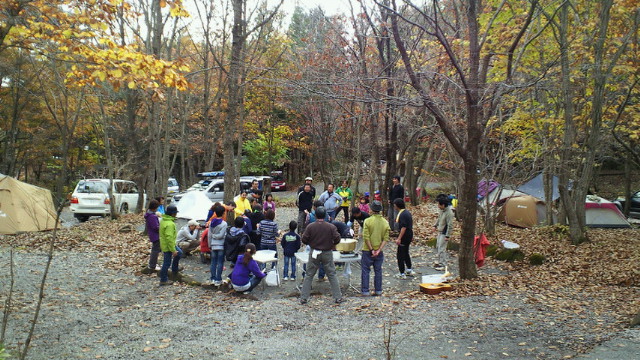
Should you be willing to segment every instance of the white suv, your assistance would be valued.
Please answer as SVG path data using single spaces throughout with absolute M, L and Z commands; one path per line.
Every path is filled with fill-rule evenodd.
M 110 214 L 110 200 L 108 194 L 110 179 L 87 179 L 80 180 L 74 190 L 70 203 L 70 210 L 79 221 L 86 221 L 91 216 L 106 216 Z M 113 181 L 112 193 L 115 200 L 115 207 L 121 213 L 136 212 L 139 194 L 136 184 L 131 181 L 115 179 Z M 146 194 L 144 194 L 143 204 L 146 203 Z

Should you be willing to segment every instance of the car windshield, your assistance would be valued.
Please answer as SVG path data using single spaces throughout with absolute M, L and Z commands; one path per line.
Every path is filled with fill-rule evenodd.
M 99 181 L 80 181 L 77 187 L 77 192 L 80 193 L 107 193 L 107 184 L 103 182 Z
M 283 176 L 279 175 L 272 175 L 273 181 L 277 181 L 281 182 L 284 181 L 284 180 Z

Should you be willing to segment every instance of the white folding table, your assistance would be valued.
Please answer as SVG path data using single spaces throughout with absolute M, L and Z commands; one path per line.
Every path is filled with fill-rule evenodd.
M 276 251 L 272 250 L 259 250 L 253 255 L 253 259 L 258 263 L 263 264 L 274 262 L 276 263 L 275 268 L 274 267 L 277 277 L 277 285 L 280 286 L 281 282 L 278 267 L 278 259 L 276 256 Z
M 351 263 L 357 263 L 361 261 L 361 255 L 357 253 L 344 256 L 338 251 L 334 251 L 332 252 L 334 263 L 346 263 L 343 272 L 343 276 L 347 277 L 348 282 L 348 286 L 354 290 L 359 292 L 360 290 L 351 284 Z M 308 263 L 310 254 L 309 252 L 297 252 L 295 255 L 297 259 L 297 264 L 300 264 L 300 270 L 302 270 L 302 266 Z M 301 283 L 298 286 L 301 291 Z

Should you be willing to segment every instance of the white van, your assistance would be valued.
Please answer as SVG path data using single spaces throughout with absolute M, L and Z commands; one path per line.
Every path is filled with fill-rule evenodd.
M 110 214 L 110 200 L 108 194 L 110 179 L 84 179 L 79 181 L 73 192 L 70 203 L 70 210 L 78 220 L 85 221 L 91 216 L 106 216 Z M 115 179 L 113 181 L 112 193 L 115 200 L 115 207 L 121 213 L 136 212 L 138 200 L 139 195 L 137 186 L 134 182 L 125 180 Z M 146 204 L 146 194 L 144 194 L 143 204 Z
M 224 198 L 224 179 L 220 178 L 215 179 L 204 179 L 193 185 L 185 192 L 174 195 L 173 201 L 178 202 L 186 192 L 195 191 L 204 191 L 206 196 L 213 202 L 222 202 Z M 251 187 L 251 181 L 255 178 L 251 177 L 240 177 L 240 188 L 242 191 Z M 240 189 L 234 193 L 234 196 L 240 193 Z

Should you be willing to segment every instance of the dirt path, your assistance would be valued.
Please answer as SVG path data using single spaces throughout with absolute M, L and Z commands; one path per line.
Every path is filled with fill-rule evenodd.
M 240 298 L 229 294 L 180 284 L 159 288 L 156 276 L 140 276 L 106 269 L 101 266 L 106 258 L 117 255 L 68 252 L 57 255 L 52 267 L 43 307 L 30 354 L 30 359 L 148 359 L 155 358 L 178 359 L 224 358 L 243 359 L 316 359 L 325 356 L 330 359 L 385 359 L 384 326 L 392 326 L 391 345 L 397 359 L 484 359 L 488 358 L 541 359 L 556 359 L 574 355 L 578 351 L 610 336 L 590 331 L 589 323 L 612 320 L 605 315 L 590 315 L 587 319 L 565 317 L 539 304 L 529 305 L 526 296 L 514 295 L 462 298 L 453 300 L 414 298 L 391 295 L 363 298 L 350 293 L 346 304 L 333 305 L 324 284 L 313 286 L 323 294 L 312 297 L 308 306 L 300 306 L 294 298 L 286 296 L 286 289 L 268 287 L 256 290 L 257 301 Z M 24 339 L 35 302 L 37 287 L 45 257 L 35 253 L 18 253 L 16 257 L 16 307 L 10 319 L 7 346 L 13 347 Z M 8 282 L 8 252 L 0 252 L 2 295 L 4 300 Z

